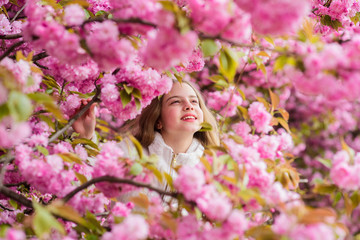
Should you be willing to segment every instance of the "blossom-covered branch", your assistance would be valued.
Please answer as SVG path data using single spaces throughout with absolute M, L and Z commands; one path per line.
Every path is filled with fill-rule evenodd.
M 154 187 L 149 184 L 145 184 L 140 182 L 136 182 L 132 180 L 128 179 L 124 179 L 111 176 L 104 176 L 100 177 L 94 178 L 83 184 L 75 189 L 69 193 L 62 199 L 65 203 L 67 202 L 79 192 L 96 183 L 103 182 L 120 183 L 132 185 L 138 187 L 142 187 L 156 192 L 162 195 L 170 196 L 176 198 L 179 194 L 176 192 L 168 192 L 158 188 Z

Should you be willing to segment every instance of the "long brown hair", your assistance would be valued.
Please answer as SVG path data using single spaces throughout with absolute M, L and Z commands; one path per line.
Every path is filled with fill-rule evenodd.
M 133 133 L 143 147 L 147 147 L 154 141 L 155 133 L 160 131 L 156 128 L 156 124 L 159 120 L 161 116 L 162 101 L 163 97 L 153 99 L 150 105 L 143 109 L 142 113 L 138 117 L 133 124 Z M 205 102 L 201 94 L 197 89 L 193 87 L 191 83 L 186 81 L 182 81 L 182 83 L 187 84 L 194 90 L 199 101 L 199 105 L 202 111 L 203 111 L 204 121 L 208 123 L 212 126 L 212 130 L 203 132 L 198 131 L 193 136 L 200 141 L 202 145 L 219 145 L 220 141 L 218 133 L 218 129 L 216 119 L 207 107 L 206 108 Z

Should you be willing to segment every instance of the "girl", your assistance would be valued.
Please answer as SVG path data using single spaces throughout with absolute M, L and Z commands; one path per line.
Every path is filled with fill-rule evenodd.
M 192 166 L 198 163 L 206 145 L 219 145 L 219 139 L 216 122 L 215 118 L 207 108 L 201 95 L 189 82 L 174 82 L 171 91 L 160 98 L 155 98 L 150 105 L 146 107 L 131 126 L 131 131 L 141 144 L 148 155 L 156 154 L 159 158 L 157 166 L 160 171 L 165 171 L 174 177 L 176 173 L 172 171 L 173 167 L 180 165 L 188 165 Z M 80 137 L 85 137 L 89 138 L 93 135 L 95 127 L 95 118 L 94 109 L 92 106 L 88 112 L 76 121 L 73 126 L 74 130 L 80 134 Z M 203 122 L 211 124 L 213 130 L 204 132 L 199 131 Z M 120 145 L 127 155 L 130 155 L 125 141 L 121 141 Z

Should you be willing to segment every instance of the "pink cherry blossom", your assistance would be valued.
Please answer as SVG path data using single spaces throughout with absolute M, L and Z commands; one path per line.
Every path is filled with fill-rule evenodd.
M 184 166 L 179 170 L 179 174 L 178 176 L 175 180 L 173 185 L 177 188 L 179 192 L 183 193 L 186 199 L 190 200 L 194 200 L 201 194 L 202 188 L 205 183 L 205 177 L 203 171 L 197 168 Z
M 196 33 L 192 31 L 182 34 L 175 30 L 171 28 L 161 28 L 161 29 L 152 31 L 148 33 L 148 40 L 143 48 L 141 53 L 142 59 L 145 64 L 158 70 L 165 70 L 177 65 L 184 61 L 186 61 L 188 57 L 190 57 L 197 44 L 197 37 Z
M 111 232 L 107 232 L 102 236 L 102 240 L 121 239 L 126 240 L 145 239 L 147 236 L 149 232 L 149 228 L 148 224 L 145 220 L 144 218 L 139 215 L 135 215 L 131 214 L 120 224 L 114 225 L 112 228 Z
M 69 4 L 71 5 L 67 5 L 64 10 L 64 20 L 67 25 L 78 25 L 82 24 L 85 19 L 86 18 L 84 9 L 79 5 L 77 4 Z
M 262 132 L 266 133 L 270 131 L 272 128 L 270 125 L 270 124 L 272 117 L 270 113 L 266 111 L 266 109 L 263 103 L 257 102 L 253 102 L 250 106 L 248 112 L 251 119 L 254 123 L 255 129 L 256 127 L 257 132 Z

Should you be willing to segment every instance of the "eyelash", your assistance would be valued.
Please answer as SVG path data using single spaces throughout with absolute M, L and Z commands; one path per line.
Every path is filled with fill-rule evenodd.
M 180 101 L 178 100 L 174 100 L 176 101 L 171 102 L 171 104 L 180 103 Z M 191 102 L 193 103 L 198 104 L 198 100 L 192 100 Z

